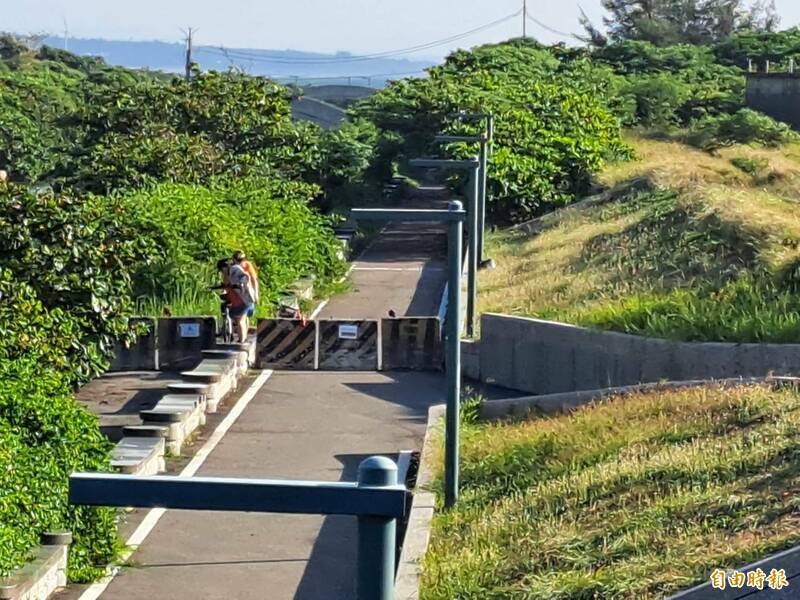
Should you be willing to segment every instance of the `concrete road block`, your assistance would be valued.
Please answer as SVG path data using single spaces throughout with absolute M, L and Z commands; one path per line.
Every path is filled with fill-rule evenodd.
M 404 318 L 382 319 L 381 324 L 381 338 L 382 370 L 428 370 L 435 371 L 442 370 L 444 357 L 440 320 L 434 317 L 420 318 L 402 317 Z
M 316 323 L 312 321 L 307 321 L 287 319 L 259 319 L 257 331 L 256 361 L 258 368 L 281 370 L 313 370 L 315 366 L 316 336 Z
M 320 320 L 318 324 L 319 328 L 319 370 L 338 370 L 373 371 L 379 368 L 378 360 L 379 348 L 379 332 L 378 321 L 362 320 Z

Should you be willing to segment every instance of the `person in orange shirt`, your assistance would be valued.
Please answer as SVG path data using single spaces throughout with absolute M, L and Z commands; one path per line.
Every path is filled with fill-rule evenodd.
M 249 277 L 251 287 L 253 294 L 253 302 L 249 305 L 246 317 L 250 318 L 254 317 L 256 304 L 259 300 L 260 296 L 259 280 L 257 271 L 253 263 L 247 259 L 245 253 L 241 250 L 236 250 L 233 255 L 233 264 L 240 266 Z M 249 322 L 247 325 L 249 329 Z

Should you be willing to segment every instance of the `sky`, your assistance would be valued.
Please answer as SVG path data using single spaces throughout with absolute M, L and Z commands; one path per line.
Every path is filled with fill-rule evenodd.
M 392 51 L 443 40 L 497 21 L 521 9 L 523 0 L 136 0 L 0 0 L 0 29 L 21 33 L 44 32 L 61 35 L 67 28 L 71 37 L 101 37 L 106 39 L 180 41 L 182 28 L 197 28 L 197 44 L 245 48 L 290 49 L 325 52 L 346 51 L 358 54 Z M 529 14 L 549 28 L 563 33 L 578 32 L 579 3 L 575 0 L 528 0 Z M 405 55 L 420 58 L 440 58 L 456 48 L 503 40 L 522 34 L 522 15 L 461 39 Z M 800 24 L 800 0 L 775 0 L 784 27 Z M 566 35 L 556 34 L 529 20 L 527 33 L 546 43 L 569 39 Z M 603 13 L 599 0 L 580 0 L 580 4 L 593 21 L 599 24 Z

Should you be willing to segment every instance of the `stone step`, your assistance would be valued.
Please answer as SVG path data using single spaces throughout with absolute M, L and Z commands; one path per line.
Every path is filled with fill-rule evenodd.
M 181 376 L 189 382 L 196 382 L 212 384 L 219 383 L 225 376 L 225 372 L 206 370 L 201 371 L 199 370 L 195 370 L 193 371 L 189 371 L 181 372 Z
M 154 475 L 165 470 L 164 458 L 165 442 L 164 438 L 125 437 L 116 445 L 112 451 L 111 466 L 124 474 L 142 475 Z
M 122 431 L 123 437 L 133 437 L 156 438 L 166 438 L 169 432 L 169 428 L 164 426 L 152 425 L 134 425 L 132 426 L 125 426 Z
M 172 394 L 197 395 L 206 396 L 209 392 L 210 386 L 202 383 L 190 382 L 183 382 L 179 383 L 168 384 L 168 389 Z
M 178 423 L 183 421 L 188 418 L 192 410 L 188 407 L 180 409 L 176 407 L 158 407 L 140 412 L 140 418 L 145 422 L 168 423 Z

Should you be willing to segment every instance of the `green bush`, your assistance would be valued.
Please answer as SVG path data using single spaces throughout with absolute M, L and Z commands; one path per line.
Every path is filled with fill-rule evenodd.
M 667 47 L 658 47 L 645 41 L 621 41 L 593 51 L 590 56 L 593 61 L 610 66 L 616 74 L 625 78 L 627 85 L 619 93 L 633 95 L 637 101 L 637 115 L 633 120 L 624 120 L 627 125 L 661 125 L 674 123 L 685 125 L 698 118 L 715 114 L 734 112 L 744 105 L 745 76 L 738 67 L 718 63 L 712 48 L 705 46 L 679 45 Z M 671 107 L 673 114 L 668 114 Z
M 295 127 L 291 120 L 288 89 L 268 80 L 231 73 L 223 74 L 211 72 L 199 74 L 191 83 L 176 77 L 169 83 L 153 80 L 134 85 L 122 84 L 115 88 L 99 88 L 86 96 L 82 108 L 69 117 L 80 134 L 71 157 L 65 160 L 55 174 L 73 187 L 99 193 L 166 181 L 178 183 L 207 183 L 218 175 L 277 174 L 290 178 L 302 177 L 313 162 L 315 137 L 313 129 Z
M 575 66 L 564 65 L 549 51 L 529 42 L 517 40 L 507 43 L 453 53 L 442 66 L 433 68 L 426 79 L 410 79 L 395 83 L 351 110 L 352 114 L 371 120 L 382 131 L 383 143 L 379 143 L 378 162 L 384 173 L 408 158 L 433 153 L 432 137 L 443 130 L 452 133 L 476 133 L 478 129 L 454 121 L 451 116 L 458 111 L 495 113 L 496 118 L 495 141 L 489 174 L 490 214 L 494 221 L 513 222 L 527 219 L 570 201 L 588 189 L 591 177 L 607 158 L 627 152 L 620 140 L 619 122 L 602 99 L 608 86 L 603 79 L 594 75 L 590 64 L 578 61 Z M 457 145 L 450 148 L 450 155 L 460 157 L 475 154 L 475 147 Z
M 128 334 L 127 319 L 132 310 L 131 291 L 131 273 L 147 264 L 158 252 L 145 225 L 130 221 L 119 201 L 93 198 L 77 199 L 69 195 L 51 193 L 35 194 L 21 186 L 0 184 L 0 267 L 13 279 L 32 288 L 38 301 L 70 330 L 65 335 L 69 342 L 52 341 L 59 351 L 52 354 L 52 363 L 67 372 L 74 383 L 84 382 L 104 371 L 116 341 Z M 13 330 L 25 326 L 26 315 L 9 315 L 5 326 Z M 60 319 L 62 314 L 69 314 L 69 319 Z
M 700 120 L 692 126 L 688 138 L 689 143 L 696 147 L 711 151 L 731 144 L 757 144 L 767 146 L 776 146 L 797 139 L 797 134 L 786 124 L 775 120 L 761 113 L 748 109 L 742 109 L 731 115 L 710 116 Z
M 75 541 L 70 553 L 70 577 L 74 580 L 89 580 L 100 574 L 96 566 L 105 564 L 114 556 L 117 545 L 115 511 L 71 506 L 67 500 L 67 477 L 73 471 L 106 471 L 109 467 L 108 457 L 109 441 L 101 434 L 96 417 L 77 405 L 70 393 L 70 371 L 65 357 L 82 338 L 81 320 L 58 308 L 49 310 L 38 300 L 32 287 L 14 278 L 8 270 L 0 269 L 0 573 L 5 573 L 25 562 L 43 531 L 65 528 L 73 532 Z
M 329 280 L 343 274 L 343 264 L 336 256 L 337 244 L 327 221 L 308 205 L 318 190 L 308 184 L 287 182 L 277 179 L 247 178 L 236 180 L 221 179 L 206 187 L 177 184 L 161 184 L 120 198 L 128 219 L 151 231 L 163 254 L 162 258 L 139 269 L 135 275 L 137 295 L 156 299 L 158 305 L 171 305 L 177 296 L 214 297 L 206 288 L 218 278 L 212 268 L 218 259 L 228 256 L 237 248 L 243 248 L 258 266 L 264 301 L 275 300 L 279 292 L 299 277 L 310 274 Z
M 635 100 L 635 123 L 648 127 L 670 125 L 676 124 L 679 119 L 679 110 L 682 106 L 691 96 L 691 88 L 686 84 L 673 76 L 666 74 L 631 77 L 623 93 L 631 95 Z

